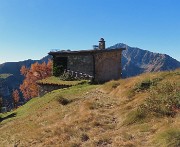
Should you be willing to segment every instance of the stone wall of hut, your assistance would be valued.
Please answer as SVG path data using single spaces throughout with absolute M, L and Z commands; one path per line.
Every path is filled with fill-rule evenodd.
M 78 55 L 74 56 L 69 56 L 68 58 L 67 69 L 71 70 L 72 71 L 78 72 L 79 73 L 83 73 L 93 76 L 93 57 L 90 55 L 85 55 L 87 56 L 81 55 L 76 56 Z
M 121 51 L 117 51 L 115 52 L 104 52 L 96 54 L 95 55 L 95 82 L 104 82 L 112 80 L 116 80 L 120 78 L 121 78 Z

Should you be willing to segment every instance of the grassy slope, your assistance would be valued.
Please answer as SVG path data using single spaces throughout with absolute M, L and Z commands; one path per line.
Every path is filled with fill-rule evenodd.
M 12 75 L 13 74 L 0 74 L 0 78 L 5 79 Z
M 23 146 L 82 146 L 132 146 L 175 146 L 179 143 L 180 137 L 180 116 L 179 112 L 173 117 L 164 116 L 158 117 L 153 115 L 140 119 L 137 116 L 137 109 L 140 104 L 144 103 L 145 98 L 150 94 L 150 88 L 142 91 L 134 91 L 138 84 L 148 79 L 159 79 L 158 84 L 165 82 L 173 82 L 180 83 L 180 70 L 172 72 L 168 72 L 145 74 L 137 77 L 116 81 L 112 81 L 102 85 L 79 85 L 66 89 L 57 90 L 47 94 L 43 97 L 39 98 L 34 98 L 25 105 L 10 113 L 1 116 L 5 119 L 1 122 L 0 131 L 0 138 L 1 146 L 12 146 L 16 145 Z M 70 103 L 66 105 L 60 104 L 62 97 Z M 12 114 L 17 115 L 12 118 Z
M 58 77 L 57 77 L 51 76 L 53 77 L 49 77 L 45 79 L 39 81 L 36 83 L 43 84 L 49 84 L 62 85 L 73 86 L 79 84 L 81 84 L 87 82 L 87 80 L 75 81 L 64 81 L 62 80 Z

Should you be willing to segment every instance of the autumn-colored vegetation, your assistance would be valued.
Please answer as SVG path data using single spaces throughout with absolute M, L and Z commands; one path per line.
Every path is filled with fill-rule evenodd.
M 25 78 L 23 82 L 20 86 L 20 89 L 25 99 L 28 99 L 38 96 L 38 86 L 36 82 L 39 80 L 41 80 L 48 77 L 52 75 L 52 61 L 48 60 L 50 61 L 46 64 L 44 61 L 42 64 L 37 63 L 37 62 L 33 64 L 32 64 L 30 68 L 28 68 L 24 66 L 22 66 L 20 72 L 21 70 L 21 74 L 25 76 Z
M 14 107 L 17 108 L 18 104 L 20 98 L 18 90 L 13 90 L 12 96 L 13 98 L 14 103 Z

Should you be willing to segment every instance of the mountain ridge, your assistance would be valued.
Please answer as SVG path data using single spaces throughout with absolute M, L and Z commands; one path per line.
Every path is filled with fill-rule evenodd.
M 142 73 L 147 72 L 154 72 L 168 70 L 173 70 L 177 68 L 180 68 L 180 62 L 166 54 L 156 53 L 146 50 L 135 47 L 131 47 L 127 45 L 122 43 L 118 43 L 113 46 L 109 47 L 110 49 L 113 48 L 125 48 L 127 49 L 123 51 L 122 56 L 122 74 L 124 78 L 127 77 L 135 76 Z
M 121 43 L 118 43 L 113 46 L 112 46 L 107 49 L 114 48 L 125 48 L 127 49 L 123 51 L 122 56 L 122 77 L 125 78 L 134 76 L 147 72 L 155 72 L 167 70 L 173 70 L 177 68 L 180 68 L 180 62 L 165 54 L 155 53 L 135 47 L 131 47 L 125 44 Z M 11 92 L 14 89 L 19 89 L 19 85 L 23 82 L 24 77 L 21 75 L 20 70 L 23 65 L 29 68 L 33 63 L 37 62 L 41 63 L 44 62 L 48 62 L 48 59 L 52 57 L 48 55 L 39 60 L 31 60 L 31 59 L 23 61 L 15 62 L 8 62 L 1 64 L 0 65 L 0 74 L 12 74 L 12 77 L 8 79 L 14 79 L 12 80 L 5 80 Z M 8 91 L 7 88 L 6 91 Z

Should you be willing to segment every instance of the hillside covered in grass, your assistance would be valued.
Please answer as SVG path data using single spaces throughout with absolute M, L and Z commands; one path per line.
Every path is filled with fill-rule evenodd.
M 149 146 L 176 147 L 180 146 L 180 74 L 180 70 L 177 70 L 169 72 L 163 72 L 144 74 L 136 77 L 115 81 L 111 81 L 102 85 L 94 85 L 84 84 L 65 89 L 61 89 L 51 92 L 40 98 L 41 97 L 34 98 L 23 106 L 7 114 L 1 114 L 0 137 L 1 146 L 59 146 L 66 147 L 109 146 L 117 147 L 120 146 L 130 147 L 141 146 Z

